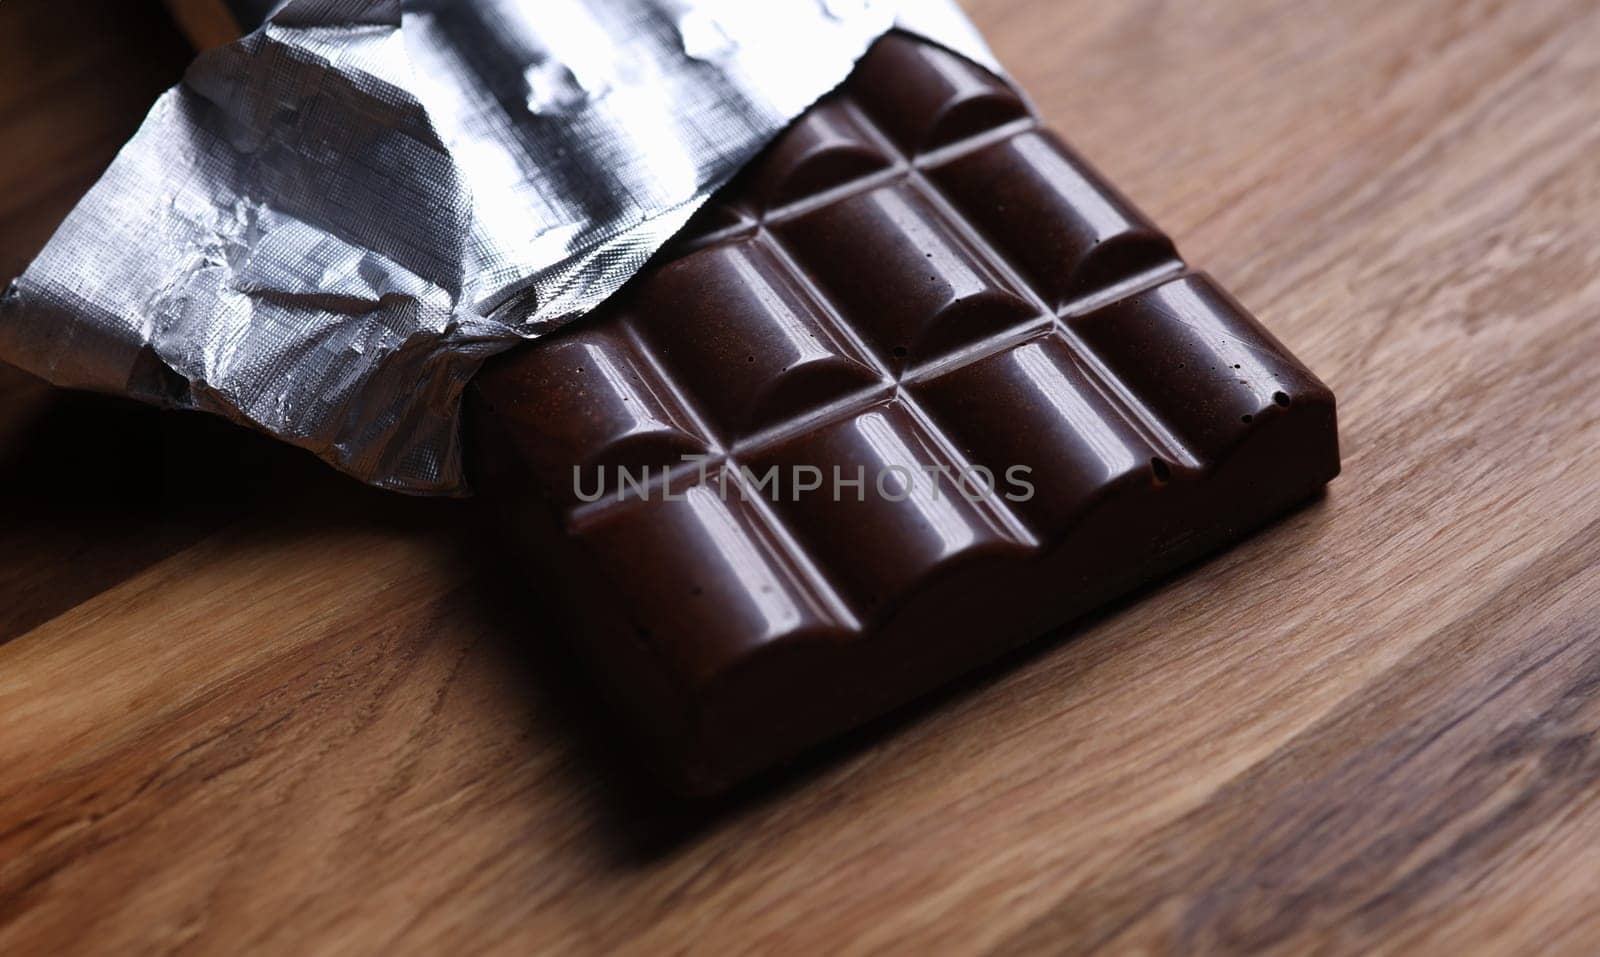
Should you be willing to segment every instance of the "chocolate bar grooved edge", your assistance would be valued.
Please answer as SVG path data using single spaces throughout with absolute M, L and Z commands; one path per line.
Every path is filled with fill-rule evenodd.
M 1208 276 L 1187 270 L 1168 238 L 1033 117 L 1015 91 L 977 66 L 932 45 L 893 33 L 876 44 L 843 89 L 815 106 L 702 212 L 681 238 L 596 315 L 492 363 L 470 390 L 478 480 L 538 576 L 573 605 L 578 646 L 679 789 L 713 792 L 943 684 L 965 671 L 1245 534 L 1318 492 L 1339 470 L 1334 395 Z

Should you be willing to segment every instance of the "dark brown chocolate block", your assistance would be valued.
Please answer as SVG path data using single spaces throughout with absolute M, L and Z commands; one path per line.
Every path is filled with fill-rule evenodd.
M 1168 239 L 1034 118 L 1012 89 L 963 58 L 894 34 L 878 43 L 843 90 L 816 106 L 699 216 L 680 241 L 597 315 L 493 363 L 473 386 L 480 485 L 503 506 L 533 574 L 569 599 L 581 624 L 574 639 L 679 787 L 711 792 L 942 684 L 971 667 L 1227 543 L 1318 492 L 1339 470 L 1333 394 L 1208 277 L 1187 271 Z

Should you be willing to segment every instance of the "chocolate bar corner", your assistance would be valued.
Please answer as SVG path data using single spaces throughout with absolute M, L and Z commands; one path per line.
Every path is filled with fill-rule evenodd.
M 1186 267 L 1168 238 L 1035 118 L 1012 88 L 964 59 L 924 42 L 893 33 L 877 43 L 843 89 L 810 110 L 700 214 L 681 238 L 596 315 L 494 361 L 473 384 L 470 408 L 481 489 L 503 510 L 517 546 L 572 606 L 576 644 L 671 779 L 686 792 L 714 792 L 945 684 L 962 673 L 1237 539 L 1318 493 L 1339 471 L 1334 395 L 1213 280 Z

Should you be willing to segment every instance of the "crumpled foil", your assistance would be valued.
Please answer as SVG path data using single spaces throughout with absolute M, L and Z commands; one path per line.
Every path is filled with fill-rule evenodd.
M 464 386 L 486 358 L 583 315 L 617 290 L 726 181 L 804 109 L 841 82 L 874 39 L 897 24 L 993 66 L 982 40 L 948 0 L 288 0 L 251 36 L 198 58 L 182 83 L 159 99 L 143 126 L 30 267 L 0 298 L 0 358 L 56 383 L 220 414 L 306 448 L 365 482 L 410 493 L 463 494 L 459 417 Z

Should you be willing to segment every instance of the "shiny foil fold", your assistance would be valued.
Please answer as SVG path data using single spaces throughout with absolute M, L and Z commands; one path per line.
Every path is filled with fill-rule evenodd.
M 464 493 L 459 420 L 463 387 L 486 358 L 583 315 L 620 288 L 704 201 L 793 119 L 842 80 L 874 39 L 897 24 L 993 66 L 983 42 L 947 0 L 288 0 L 248 37 L 198 58 L 181 84 L 160 98 L 142 127 L 25 273 L 0 297 L 0 358 L 59 384 L 217 413 L 303 447 L 365 482 L 410 493 Z

